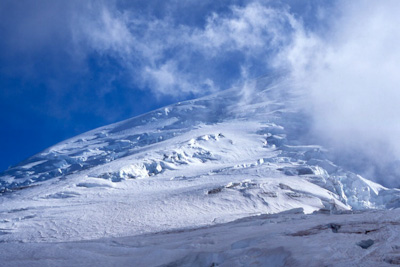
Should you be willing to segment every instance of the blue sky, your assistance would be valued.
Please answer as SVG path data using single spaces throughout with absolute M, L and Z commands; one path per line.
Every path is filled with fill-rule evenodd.
M 244 81 L 269 72 L 269 54 L 274 53 L 286 41 L 268 30 L 268 24 L 279 24 L 280 31 L 290 31 L 291 26 L 279 21 L 284 14 L 277 14 L 274 10 L 290 10 L 290 6 L 284 3 L 263 4 L 256 1 L 116 1 L 6 0 L 0 2 L 0 126 L 0 171 L 60 141 L 91 129 L 128 118 L 177 101 L 195 97 L 236 86 Z M 303 14 L 310 13 L 310 3 L 291 8 Z M 243 23 L 254 29 L 235 30 L 233 23 Z M 256 21 L 249 21 L 253 15 Z
M 400 156 L 400 144 L 397 140 L 400 133 L 399 106 L 400 92 L 399 88 L 400 34 L 398 30 L 400 5 L 398 1 L 272 1 L 158 0 L 138 1 L 116 0 L 103 1 L 57 0 L 1 0 L 0 8 L 0 171 L 60 141 L 91 129 L 134 116 L 171 103 L 208 94 L 235 86 L 246 86 L 246 81 L 284 68 L 292 76 L 298 89 L 304 97 L 314 123 L 315 136 L 325 136 L 324 142 L 341 150 L 354 146 L 365 154 L 382 159 L 394 155 Z

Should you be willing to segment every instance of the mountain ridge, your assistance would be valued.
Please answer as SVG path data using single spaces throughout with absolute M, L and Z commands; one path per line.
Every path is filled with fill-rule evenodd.
M 89 240 L 98 238 L 123 236 L 218 224 L 253 215 L 278 213 L 293 209 L 301 208 L 306 214 L 324 210 L 334 213 L 355 210 L 396 208 L 400 206 L 400 190 L 386 188 L 345 169 L 329 160 L 329 151 L 320 145 L 306 142 L 304 137 L 308 132 L 309 122 L 291 88 L 291 81 L 286 76 L 278 80 L 274 77 L 261 79 L 248 85 L 247 89 L 235 88 L 198 99 L 178 103 L 117 123 L 101 127 L 59 143 L 45 150 L 0 176 L 2 190 L 0 227 L 4 230 L 0 238 L 4 242 L 51 242 Z

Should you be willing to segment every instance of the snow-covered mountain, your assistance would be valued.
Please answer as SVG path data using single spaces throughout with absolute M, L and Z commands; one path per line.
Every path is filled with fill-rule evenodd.
M 368 209 L 392 209 L 400 206 L 400 190 L 386 188 L 347 170 L 331 161 L 328 150 L 308 138 L 310 123 L 306 113 L 302 112 L 288 78 L 266 77 L 255 81 L 245 89 L 235 88 L 202 98 L 179 103 L 124 121 L 96 129 L 57 144 L 9 169 L 0 175 L 0 243 L 9 244 L 16 242 L 58 242 L 91 240 L 101 238 L 118 238 L 170 231 L 180 229 L 184 232 L 182 240 L 191 236 L 182 230 L 217 225 L 213 229 L 227 231 L 227 227 L 235 227 L 236 223 L 222 224 L 250 216 L 281 213 L 276 217 L 256 217 L 253 225 L 247 220 L 242 232 L 245 236 L 256 225 L 263 219 L 279 218 L 283 231 L 291 218 L 301 225 L 301 215 L 296 214 L 303 210 L 305 214 L 318 213 L 311 221 L 325 220 L 328 215 Z M 287 253 L 283 250 L 277 251 L 276 266 L 283 263 Z M 235 244 L 233 249 L 243 249 L 259 243 L 250 240 L 246 243 Z M 164 262 L 159 260 L 145 264 L 163 264 L 174 260 L 169 255 Z M 334 232 L 338 230 L 324 223 L 317 232 L 330 229 Z M 194 264 L 196 257 L 180 263 Z M 215 259 L 215 255 L 207 254 L 204 259 Z M 149 247 L 157 237 L 150 235 Z M 369 220 L 374 217 L 369 213 L 364 217 Z M 266 259 L 275 253 L 269 252 Z M 147 240 L 145 235 L 139 240 Z M 38 244 L 30 249 L 42 246 Z

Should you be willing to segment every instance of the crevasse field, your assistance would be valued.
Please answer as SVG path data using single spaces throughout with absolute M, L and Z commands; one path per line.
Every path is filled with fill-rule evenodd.
M 299 100 L 290 89 L 293 83 L 287 78 L 273 79 L 265 77 L 255 81 L 252 90 L 231 89 L 207 97 L 179 103 L 124 121 L 96 129 L 57 144 L 0 174 L 0 266 L 283 266 L 389 266 L 400 263 L 400 213 L 397 209 L 400 205 L 400 190 L 384 187 L 348 170 L 332 161 L 329 150 L 309 137 L 309 119 L 299 104 Z

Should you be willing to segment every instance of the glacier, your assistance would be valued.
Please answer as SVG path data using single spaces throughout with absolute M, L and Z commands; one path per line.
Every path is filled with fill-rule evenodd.
M 178 103 L 130 119 L 93 130 L 54 145 L 0 174 L 0 247 L 0 259 L 12 265 L 87 265 L 88 261 L 76 262 L 61 251 L 70 251 L 74 245 L 83 249 L 76 254 L 94 260 L 86 254 L 92 249 L 104 256 L 108 266 L 113 264 L 105 251 L 113 251 L 122 264 L 128 259 L 136 266 L 219 266 L 320 266 L 329 255 L 342 265 L 349 262 L 344 255 L 355 249 L 360 265 L 364 249 L 352 242 L 350 248 L 344 252 L 326 250 L 306 259 L 303 252 L 317 251 L 321 245 L 336 239 L 352 239 L 339 234 L 346 230 L 348 235 L 375 234 L 381 229 L 392 233 L 398 226 L 396 220 L 400 203 L 400 190 L 382 186 L 346 169 L 333 161 L 329 150 L 310 138 L 311 119 L 302 109 L 290 78 L 283 76 L 267 76 L 254 81 L 250 89 L 234 88 L 201 98 Z M 28 256 L 16 255 L 21 248 L 37 255 L 33 263 Z M 379 264 L 395 263 L 397 255 L 390 258 L 380 259 Z M 52 260 L 41 252 L 44 248 L 57 258 Z M 160 256 L 154 258 L 152 249 L 159 250 Z M 309 238 L 313 245 L 305 245 L 304 238 Z M 388 247 L 379 247 L 386 254 Z M 374 223 L 377 216 L 383 220 Z M 269 239 L 277 240 L 272 246 Z M 143 253 L 153 256 L 139 257 Z

